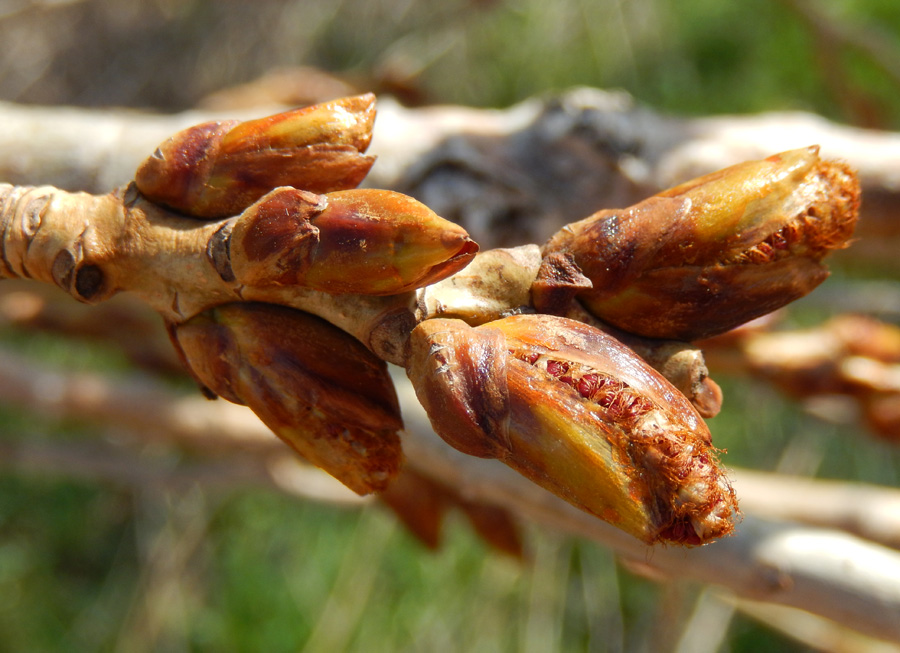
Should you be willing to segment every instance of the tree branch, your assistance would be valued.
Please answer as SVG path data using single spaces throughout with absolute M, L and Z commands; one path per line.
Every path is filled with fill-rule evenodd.
M 744 512 L 768 519 L 786 521 L 846 531 L 876 543 L 900 550 L 900 491 L 875 485 L 842 481 L 831 481 L 763 472 L 745 469 L 733 469 L 732 475 Z
M 358 506 L 371 503 L 371 498 L 360 497 L 322 471 L 303 462 L 276 441 L 277 450 L 266 454 L 258 449 L 251 455 L 239 452 L 211 455 L 209 460 L 179 464 L 173 468 L 170 460 L 160 463 L 145 455 L 137 454 L 123 447 L 104 442 L 40 442 L 41 438 L 27 438 L 23 440 L 0 440 L 0 465 L 11 473 L 61 477 L 95 483 L 100 482 L 139 487 L 188 488 L 199 483 L 207 488 L 227 490 L 244 487 L 260 487 L 277 490 L 299 498 L 337 505 Z M 128 439 L 120 430 L 116 435 Z

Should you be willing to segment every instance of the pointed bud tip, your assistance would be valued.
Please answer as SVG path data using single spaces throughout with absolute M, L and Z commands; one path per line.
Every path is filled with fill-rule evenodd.
M 690 545 L 708 542 L 728 533 L 736 513 L 734 496 L 709 444 L 709 431 L 688 401 L 671 385 L 617 340 L 579 322 L 546 315 L 518 315 L 473 328 L 458 320 L 427 319 L 412 333 L 408 373 L 437 433 L 460 451 L 482 457 L 495 457 L 559 497 L 649 543 L 662 541 Z
M 829 275 L 821 260 L 831 251 L 846 247 L 855 227 L 859 206 L 859 183 L 854 172 L 844 164 L 819 159 L 817 146 L 786 152 L 761 161 L 743 163 L 682 184 L 622 211 L 603 211 L 557 233 L 544 247 L 545 256 L 555 253 L 569 254 L 594 286 L 578 295 L 592 313 L 620 329 L 648 337 L 692 340 L 721 333 L 774 310 L 809 293 Z
M 231 235 L 232 272 L 240 283 L 252 285 L 296 285 L 336 294 L 390 295 L 403 293 L 439 280 L 465 267 L 479 249 L 461 227 L 443 219 L 414 199 L 396 192 L 370 189 L 355 189 L 317 196 L 288 187 L 274 190 L 249 208 L 238 218 Z
M 221 218 L 237 214 L 277 186 L 292 186 L 317 193 L 324 193 L 358 186 L 374 163 L 374 157 L 363 155 L 370 144 L 375 115 L 374 96 L 366 95 L 337 100 L 245 122 L 227 121 L 199 125 L 179 132 L 162 144 L 154 155 L 143 162 L 136 173 L 136 184 L 142 194 L 150 200 L 190 216 L 207 219 Z

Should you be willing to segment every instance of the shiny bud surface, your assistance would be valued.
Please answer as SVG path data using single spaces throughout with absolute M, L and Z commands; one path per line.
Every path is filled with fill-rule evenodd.
M 230 401 L 249 406 L 271 430 L 307 460 L 325 470 L 359 494 L 381 491 L 398 472 L 403 458 L 397 433 L 402 426 L 398 402 L 385 364 L 352 337 L 323 320 L 293 309 L 260 303 L 234 303 L 211 309 L 172 329 L 173 340 L 195 377 L 214 393 Z
M 731 533 L 737 512 L 735 496 L 710 444 L 709 430 L 685 397 L 630 350 L 609 335 L 576 321 L 548 315 L 520 315 L 473 327 L 457 320 L 433 319 L 421 323 L 412 333 L 407 371 L 436 431 L 451 445 L 470 455 L 498 458 L 521 474 L 576 506 L 649 543 L 665 542 L 697 546 Z
M 297 285 L 336 294 L 349 293 L 372 295 L 399 294 L 447 277 L 467 265 L 479 248 L 462 228 L 438 216 L 424 205 L 409 197 L 392 191 L 357 189 L 318 195 L 287 187 L 274 190 L 245 211 L 232 225 L 229 241 L 231 273 L 239 283 L 250 285 Z
M 820 159 L 817 146 L 778 154 L 764 160 L 743 163 L 674 187 L 627 209 L 603 211 L 559 231 L 544 247 L 544 255 L 568 254 L 593 286 L 577 296 L 593 314 L 620 329 L 648 337 L 691 340 L 721 333 L 778 308 L 809 293 L 829 275 L 821 259 L 831 251 L 845 247 L 855 227 L 859 203 L 859 186 L 855 174 L 844 165 Z
M 186 129 L 167 140 L 138 169 L 135 179 L 137 187 L 148 199 L 190 216 L 212 219 L 235 215 L 276 186 L 293 186 L 317 193 L 357 187 L 374 163 L 374 157 L 363 155 L 369 145 L 375 116 L 374 95 L 345 98 L 246 122 L 232 120 L 207 123 Z

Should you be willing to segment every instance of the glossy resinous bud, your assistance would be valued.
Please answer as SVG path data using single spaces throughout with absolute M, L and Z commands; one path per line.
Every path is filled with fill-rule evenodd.
M 479 248 L 462 228 L 442 218 L 414 199 L 396 192 L 370 189 L 356 189 L 320 195 L 287 187 L 274 190 L 223 227 L 221 240 L 217 238 L 212 257 L 220 275 L 246 285 L 296 285 L 334 293 L 381 295 L 397 294 L 434 282 L 452 274 L 467 265 Z M 227 250 L 227 255 L 215 255 L 218 250 Z
M 690 340 L 720 333 L 772 311 L 810 292 L 829 275 L 821 261 L 830 251 L 845 247 L 857 220 L 860 190 L 855 174 L 843 164 L 820 160 L 817 147 L 808 147 L 731 167 L 672 188 L 624 210 L 605 210 L 561 230 L 544 246 L 544 255 L 568 254 L 593 285 L 577 296 L 595 316 L 626 331 L 650 337 Z
M 135 179 L 138 189 L 150 200 L 191 216 L 210 219 L 235 215 L 277 186 L 293 186 L 318 193 L 357 187 L 374 163 L 374 157 L 363 155 L 369 145 L 375 116 L 375 97 L 369 94 L 334 101 L 245 122 L 231 120 L 206 123 L 179 132 L 161 145 L 138 169 Z
M 402 454 L 397 432 L 402 426 L 398 402 L 385 363 L 349 335 L 321 319 L 290 308 L 258 303 L 232 303 L 212 309 L 170 329 L 177 348 L 194 376 L 212 392 L 228 400 L 249 406 L 271 430 L 310 462 L 317 465 L 360 494 L 383 490 L 400 469 Z
M 661 542 L 694 545 L 711 541 L 730 533 L 737 513 L 735 496 L 712 448 L 708 428 L 685 397 L 629 349 L 609 335 L 575 320 L 546 315 L 517 315 L 473 328 L 460 320 L 432 319 L 421 323 L 412 333 L 407 371 L 437 433 L 456 448 L 472 455 L 499 459 L 518 472 L 576 506 L 649 543 Z

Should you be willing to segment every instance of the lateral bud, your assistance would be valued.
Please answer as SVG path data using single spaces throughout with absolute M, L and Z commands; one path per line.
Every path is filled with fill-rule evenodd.
M 341 99 L 246 122 L 232 120 L 206 123 L 186 129 L 167 140 L 137 170 L 135 181 L 138 188 L 148 199 L 190 216 L 212 219 L 235 215 L 277 186 L 294 186 L 318 193 L 356 187 L 369 172 L 375 157 L 363 155 L 369 145 L 375 116 L 375 97 L 371 94 Z
M 293 309 L 262 303 L 233 303 L 210 309 L 184 323 L 169 327 L 174 344 L 193 375 L 212 392 L 228 400 L 249 406 L 273 432 L 312 464 L 318 465 L 360 495 L 383 490 L 399 470 L 403 459 L 397 431 L 403 427 L 398 402 L 385 364 L 349 335 L 321 319 Z
M 462 228 L 438 216 L 424 205 L 409 197 L 392 191 L 368 189 L 355 189 L 319 195 L 288 187 L 274 189 L 231 222 L 227 243 L 216 250 L 227 249 L 230 269 L 223 269 L 221 257 L 213 259 L 221 275 L 232 276 L 238 283 L 246 285 L 296 285 L 336 294 L 392 295 L 405 292 L 449 276 L 467 265 L 479 248 Z
M 830 251 L 846 247 L 857 220 L 860 190 L 856 175 L 845 165 L 820 159 L 817 147 L 808 147 L 733 166 L 675 187 L 624 210 L 604 210 L 560 230 L 543 247 L 544 256 L 568 255 L 594 286 L 577 296 L 594 315 L 619 328 L 646 337 L 692 340 L 721 333 L 774 310 L 809 293 L 829 275 L 821 261 Z
M 472 328 L 460 320 L 436 319 L 423 321 L 412 333 L 407 371 L 437 433 L 457 449 L 477 456 L 497 458 L 538 484 L 581 509 L 611 523 L 647 543 L 704 544 L 731 533 L 737 516 L 736 497 L 710 443 L 708 428 L 686 398 L 633 352 L 609 335 L 574 320 L 548 315 L 517 315 Z

